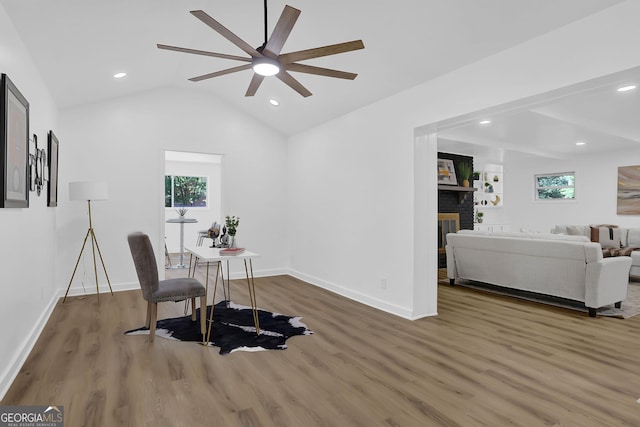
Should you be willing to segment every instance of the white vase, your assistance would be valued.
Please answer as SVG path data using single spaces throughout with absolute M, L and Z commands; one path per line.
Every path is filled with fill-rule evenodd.
M 229 248 L 233 249 L 237 248 L 236 243 L 236 237 L 237 236 L 233 235 L 229 237 L 231 238 L 230 239 Z

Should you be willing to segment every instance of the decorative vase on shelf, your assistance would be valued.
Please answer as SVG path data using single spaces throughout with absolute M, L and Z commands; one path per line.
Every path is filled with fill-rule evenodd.
M 466 179 L 462 181 L 462 187 L 469 187 L 470 185 L 469 180 L 466 180 Z
M 236 237 L 235 235 L 231 235 L 230 237 L 229 248 L 234 249 L 236 249 L 237 248 L 236 243 Z

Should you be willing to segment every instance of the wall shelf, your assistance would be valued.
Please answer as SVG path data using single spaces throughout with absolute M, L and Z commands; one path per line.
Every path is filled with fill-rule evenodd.
M 445 191 L 456 192 L 458 195 L 458 204 L 462 204 L 469 194 L 473 193 L 473 192 L 477 191 L 477 188 L 471 187 L 465 187 L 448 185 L 438 184 L 438 191 Z
M 492 164 L 486 164 L 482 170 L 479 173 L 478 179 L 473 182 L 478 191 L 474 196 L 474 204 L 479 208 L 486 208 L 503 207 L 503 181 L 504 177 L 502 165 Z

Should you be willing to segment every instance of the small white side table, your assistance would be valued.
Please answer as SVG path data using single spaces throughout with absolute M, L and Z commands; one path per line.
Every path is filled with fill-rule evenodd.
M 169 219 L 165 222 L 170 223 L 176 223 L 180 224 L 180 262 L 176 265 L 171 268 L 178 269 L 183 269 L 188 267 L 184 262 L 184 223 L 198 223 L 197 219 L 180 217 L 178 218 Z
M 216 269 L 212 305 L 212 309 L 209 316 L 209 323 L 206 336 L 204 343 L 210 342 L 211 328 L 215 303 L 215 297 L 218 281 L 218 277 L 221 277 L 225 298 L 230 299 L 230 276 L 229 261 L 232 259 L 243 260 L 245 269 L 246 279 L 253 315 L 256 335 L 260 335 L 260 328 L 255 290 L 252 262 L 253 259 L 261 256 L 257 253 L 246 250 L 240 254 L 236 255 L 220 255 L 221 248 L 197 247 L 190 246 L 186 248 L 196 260 L 192 272 L 190 266 L 189 277 L 194 277 L 199 262 L 206 262 L 205 294 L 208 298 L 209 272 L 209 267 L 211 263 L 217 263 Z M 226 281 L 224 274 L 223 261 L 226 261 Z M 206 306 L 205 311 L 200 313 L 206 313 Z

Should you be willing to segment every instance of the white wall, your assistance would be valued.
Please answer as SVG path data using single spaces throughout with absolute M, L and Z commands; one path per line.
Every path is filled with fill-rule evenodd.
M 108 201 L 93 203 L 94 226 L 112 284 L 116 288 L 137 287 L 137 280 L 126 239 L 128 233 L 138 230 L 148 233 L 154 243 L 159 265 L 163 265 L 163 250 L 165 218 L 164 199 L 164 150 L 216 153 L 224 156 L 222 175 L 222 210 L 243 218 L 237 234 L 241 244 L 264 255 L 255 265 L 257 275 L 283 272 L 286 249 L 280 243 L 285 225 L 284 216 L 287 154 L 285 137 L 252 120 L 218 100 L 200 92 L 165 89 L 68 110 L 61 112 L 61 143 L 66 149 L 60 165 L 60 198 L 68 199 L 68 182 L 78 180 L 107 180 L 109 185 L 110 197 Z M 68 281 L 87 226 L 86 209 L 76 201 L 63 207 L 59 227 L 61 231 L 58 261 L 61 266 L 57 281 L 60 285 Z M 81 279 L 86 271 L 88 283 L 92 286 L 90 256 L 72 286 L 73 293 L 82 293 Z M 106 287 L 106 281 L 101 280 L 101 288 Z
M 291 267 L 295 274 L 317 284 L 389 311 L 412 318 L 437 313 L 437 291 L 435 266 L 436 242 L 429 242 L 414 231 L 436 227 L 436 211 L 414 217 L 426 205 L 437 206 L 437 193 L 416 194 L 426 200 L 414 199 L 414 177 L 435 176 L 436 151 L 419 147 L 424 141 L 414 139 L 413 129 L 426 133 L 436 131 L 429 124 L 523 98 L 640 65 L 640 54 L 636 42 L 640 36 L 636 18 L 640 13 L 640 2 L 630 0 L 557 30 L 482 60 L 402 93 L 356 111 L 292 138 L 289 145 L 290 245 L 293 256 Z M 414 170 L 414 143 L 418 152 L 432 157 L 426 175 Z M 379 285 L 379 277 L 387 277 L 387 290 Z M 415 269 L 415 263 L 429 263 L 428 269 Z M 416 287 L 426 287 L 423 293 L 416 292 Z
M 380 308 L 409 317 L 412 313 L 406 309 L 411 305 L 410 293 L 412 289 L 412 251 L 407 240 L 412 230 L 413 168 L 404 164 L 413 159 L 413 130 L 406 124 L 398 123 L 397 115 L 372 107 L 364 114 L 357 112 L 293 138 L 289 145 L 289 204 L 290 268 L 295 276 Z M 386 279 L 386 290 L 380 283 Z
M 50 312 L 53 308 L 59 285 L 54 281 L 56 241 L 56 226 L 57 208 L 47 207 L 47 191 L 46 187 L 39 198 L 35 192 L 30 193 L 30 207 L 23 209 L 0 209 L 0 268 L 2 275 L 0 282 L 0 338 L 0 399 L 4 394 L 21 366 Z M 46 147 L 48 130 L 58 133 L 56 106 L 4 9 L 0 5 L 0 72 L 7 74 L 30 104 L 30 133 L 38 136 L 39 148 Z
M 513 160 L 508 162 L 509 180 L 505 185 L 509 202 L 504 209 L 515 230 L 524 228 L 548 233 L 555 224 L 594 224 L 598 223 L 617 224 L 624 227 L 640 227 L 640 217 L 630 215 L 616 215 L 618 166 L 640 165 L 640 147 L 636 150 L 629 150 L 577 157 L 564 160 L 555 160 L 540 158 Z M 534 174 L 561 172 L 564 171 L 576 171 L 576 201 L 534 201 Z

